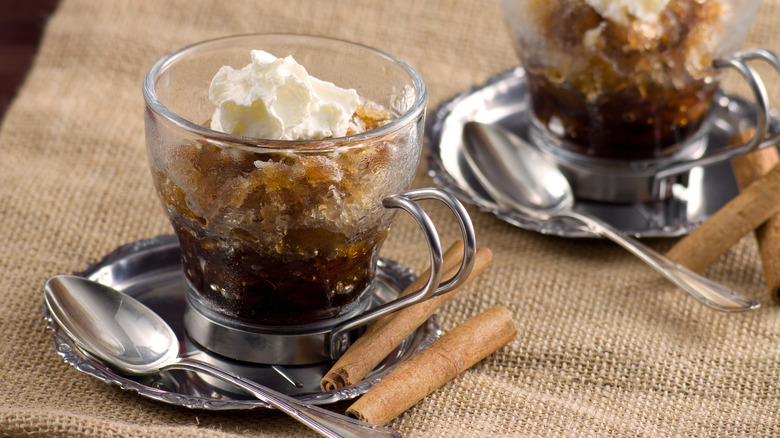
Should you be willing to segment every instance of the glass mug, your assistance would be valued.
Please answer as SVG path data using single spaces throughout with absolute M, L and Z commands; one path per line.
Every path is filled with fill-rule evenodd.
M 530 136 L 533 142 L 570 166 L 570 173 L 579 167 L 632 174 L 645 172 L 655 181 L 684 172 L 695 166 L 721 161 L 771 143 L 763 140 L 768 129 L 766 92 L 760 78 L 746 62 L 758 59 L 769 62 L 776 70 L 780 67 L 776 54 L 763 50 L 736 52 L 745 40 L 758 8 L 759 0 L 670 0 L 655 20 L 633 21 L 619 15 L 605 18 L 586 0 L 502 0 L 505 21 L 524 70 L 532 117 Z M 705 155 L 702 144 L 708 113 L 719 88 L 723 68 L 734 68 L 747 80 L 757 104 L 756 134 L 749 142 L 728 152 L 721 151 L 716 157 Z M 568 175 L 576 191 L 579 180 L 576 175 Z M 640 197 L 663 197 L 663 193 L 644 193 Z M 615 180 L 613 185 L 627 182 Z
M 263 363 L 309 363 L 335 357 L 345 348 L 349 331 L 394 310 L 451 289 L 469 274 L 475 249 L 472 226 L 464 207 L 448 193 L 435 189 L 408 190 L 415 175 L 421 152 L 427 93 L 423 80 L 412 68 L 392 56 L 364 46 L 332 39 L 295 35 L 243 35 L 197 43 L 165 56 L 149 71 L 144 84 L 147 150 L 155 187 L 180 243 L 189 306 L 184 321 L 189 336 L 206 348 L 232 358 Z M 208 98 L 210 80 L 223 64 L 239 69 L 248 63 L 251 49 L 262 49 L 280 58 L 291 55 L 314 77 L 357 90 L 358 94 L 392 111 L 396 118 L 383 126 L 346 137 L 301 141 L 278 141 L 235 136 L 208 129 L 208 122 L 215 108 Z M 424 229 L 431 254 L 432 274 L 424 290 L 367 312 L 375 285 L 378 253 L 388 233 L 397 207 L 409 211 Z M 467 245 L 458 277 L 441 284 L 441 247 L 433 224 L 414 201 L 434 198 L 448 205 L 458 219 Z

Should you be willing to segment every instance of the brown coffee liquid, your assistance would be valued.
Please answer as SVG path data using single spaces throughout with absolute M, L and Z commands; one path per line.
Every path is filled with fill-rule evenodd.
M 243 322 L 264 325 L 299 325 L 313 323 L 346 313 L 358 302 L 361 293 L 370 293 L 368 289 L 374 279 L 378 245 L 386 233 L 378 234 L 360 242 L 350 243 L 345 241 L 345 236 L 319 229 L 291 230 L 290 238 L 301 242 L 287 242 L 291 246 L 306 245 L 317 246 L 324 249 L 314 256 L 300 256 L 293 252 L 270 255 L 260 254 L 253 246 L 232 242 L 228 251 L 223 244 L 201 232 L 192 233 L 184 218 L 175 218 L 174 222 L 181 248 L 186 279 L 199 294 L 203 305 Z
M 691 82 L 685 89 L 653 89 L 643 98 L 636 89 L 627 89 L 614 93 L 604 93 L 592 102 L 579 90 L 552 83 L 543 76 L 528 73 L 527 82 L 533 112 L 538 121 L 561 140 L 564 147 L 576 153 L 607 159 L 630 160 L 642 160 L 662 157 L 677 152 L 684 141 L 697 132 L 707 115 L 713 96 L 717 90 L 717 84 L 700 81 Z

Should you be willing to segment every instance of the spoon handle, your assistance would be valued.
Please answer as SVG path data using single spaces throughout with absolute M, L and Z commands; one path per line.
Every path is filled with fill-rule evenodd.
M 613 241 L 629 251 L 648 264 L 671 281 L 705 304 L 715 309 L 723 311 L 740 311 L 752 309 L 759 307 L 760 303 L 689 270 L 681 265 L 677 264 L 631 237 L 623 235 L 613 227 L 597 218 L 572 211 L 565 211 L 555 215 L 573 218 L 583 223 L 592 231 Z
M 388 437 L 401 437 L 400 433 L 396 431 L 357 420 L 310 404 L 301 401 L 224 370 L 202 361 L 186 358 L 180 358 L 175 362 L 165 366 L 161 369 L 180 369 L 204 373 L 233 384 L 272 406 L 284 412 L 324 436 L 333 438 Z

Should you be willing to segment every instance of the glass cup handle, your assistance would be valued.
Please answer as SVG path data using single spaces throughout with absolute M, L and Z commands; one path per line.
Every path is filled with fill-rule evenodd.
M 351 330 L 369 323 L 383 316 L 445 293 L 465 282 L 473 267 L 476 250 L 475 232 L 470 218 L 464 206 L 451 193 L 435 188 L 421 188 L 385 197 L 382 203 L 385 208 L 399 208 L 410 214 L 417 222 L 421 228 L 428 245 L 431 267 L 427 282 L 421 289 L 374 308 L 363 314 L 354 317 L 334 327 L 330 332 L 329 351 L 331 358 L 335 359 L 347 349 L 347 335 Z M 464 253 L 460 268 L 454 277 L 441 282 L 443 253 L 438 233 L 431 219 L 416 202 L 422 200 L 436 200 L 446 204 L 458 221 L 464 242 Z
M 666 178 L 685 172 L 694 167 L 712 165 L 766 147 L 775 146 L 780 140 L 780 131 L 774 132 L 768 139 L 766 137 L 770 127 L 770 111 L 767 92 L 763 81 L 760 76 L 748 62 L 757 60 L 766 62 L 780 74 L 780 57 L 775 53 L 765 49 L 750 49 L 738 52 L 728 58 L 714 62 L 714 68 L 732 68 L 739 72 L 748 83 L 755 98 L 756 116 L 755 133 L 750 140 L 740 145 L 724 148 L 700 158 L 687 161 L 675 162 L 657 172 L 655 176 L 655 181 L 661 181 Z

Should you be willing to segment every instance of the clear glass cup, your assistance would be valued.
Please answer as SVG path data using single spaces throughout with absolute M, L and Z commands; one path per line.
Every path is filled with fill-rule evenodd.
M 331 39 L 296 35 L 246 35 L 207 41 L 186 47 L 161 59 L 149 72 L 144 83 L 146 135 L 148 155 L 155 187 L 180 242 L 184 272 L 193 304 L 204 312 L 233 321 L 261 326 L 301 326 L 348 314 L 364 303 L 374 284 L 379 249 L 388 234 L 394 212 L 382 206 L 382 199 L 410 188 L 421 153 L 427 92 L 421 77 L 405 63 L 389 55 L 361 45 Z M 239 69 L 248 63 L 251 49 L 262 49 L 278 57 L 293 56 L 312 76 L 357 90 L 358 94 L 392 111 L 396 118 L 389 123 L 363 133 L 339 138 L 304 141 L 279 141 L 239 137 L 208 129 L 215 107 L 208 99 L 209 82 L 223 64 Z
M 759 0 L 670 0 L 656 20 L 624 21 L 620 18 L 606 18 L 590 5 L 598 2 L 582 0 L 502 0 L 505 20 L 527 76 L 527 82 L 537 139 L 560 149 L 583 156 L 614 160 L 651 160 L 677 153 L 702 126 L 719 85 L 721 73 L 713 63 L 732 54 L 743 44 L 758 9 Z

